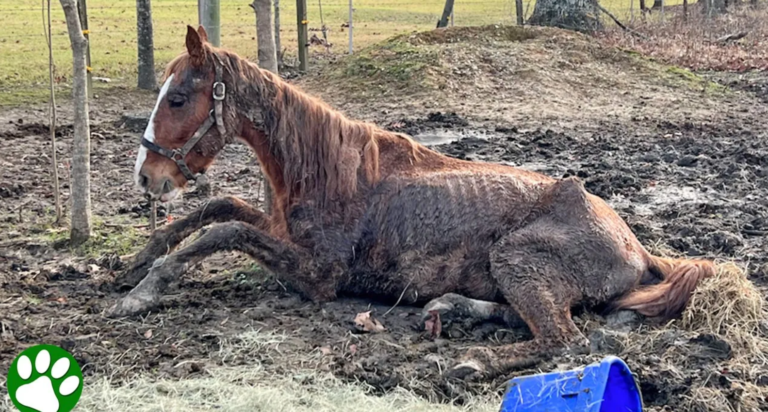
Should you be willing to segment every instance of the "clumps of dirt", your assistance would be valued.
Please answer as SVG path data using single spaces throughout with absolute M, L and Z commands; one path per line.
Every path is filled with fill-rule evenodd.
M 11 130 L 0 133 L 0 139 L 8 140 L 15 139 L 25 138 L 31 135 L 42 136 L 50 136 L 50 130 L 48 125 L 36 122 L 32 123 L 25 123 L 23 119 L 19 119 L 15 122 L 8 123 L 13 126 Z M 59 138 L 73 134 L 73 129 L 72 125 L 60 125 L 56 127 L 55 136 Z
M 759 70 L 735 74 L 731 73 L 716 72 L 710 71 L 701 72 L 700 75 L 713 81 L 736 90 L 740 90 L 754 95 L 764 103 L 768 103 L 768 73 L 764 70 Z
M 14 198 L 22 196 L 25 192 L 24 186 L 18 183 L 4 182 L 0 182 L 0 198 Z
M 426 119 L 404 119 L 389 123 L 387 129 L 389 130 L 403 133 L 414 136 L 424 131 L 444 130 L 451 129 L 462 129 L 469 126 L 469 122 L 465 119 L 459 116 L 454 112 L 442 113 L 444 112 L 432 112 L 427 115 Z

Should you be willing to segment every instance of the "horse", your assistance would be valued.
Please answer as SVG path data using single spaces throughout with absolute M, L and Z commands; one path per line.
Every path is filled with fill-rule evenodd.
M 269 216 L 235 196 L 212 200 L 198 210 L 155 231 L 127 271 L 114 280 L 119 287 L 133 288 L 106 311 L 108 316 L 131 316 L 155 308 L 169 284 L 194 264 L 219 251 L 244 252 L 308 300 L 319 304 L 347 295 L 422 305 L 424 325 L 436 312 L 444 319 L 497 320 L 530 328 L 532 339 L 494 348 L 472 347 L 445 374 L 459 378 L 496 375 L 512 368 L 564 352 L 589 353 L 589 342 L 573 322 L 570 311 L 577 305 L 605 305 L 611 310 L 628 310 L 659 319 L 671 319 L 681 314 L 700 281 L 714 274 L 714 263 L 708 260 L 676 259 L 654 256 L 645 249 L 626 224 L 604 200 L 587 192 L 578 177 L 556 178 L 506 165 L 451 158 L 418 143 L 410 136 L 346 117 L 324 102 L 228 50 L 210 45 L 204 28 L 187 26 L 186 49 L 167 65 L 162 86 L 141 143 L 134 170 L 135 183 L 148 199 L 170 201 L 208 169 L 224 146 L 238 140 L 252 148 L 273 191 Z M 192 244 L 177 250 L 177 246 L 196 230 L 214 224 Z

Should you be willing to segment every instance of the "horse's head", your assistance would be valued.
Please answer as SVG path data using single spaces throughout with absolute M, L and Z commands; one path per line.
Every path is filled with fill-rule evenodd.
M 218 55 L 208 43 L 206 31 L 201 26 L 197 31 L 188 25 L 186 40 L 187 51 L 169 63 L 165 75 L 165 79 L 142 139 L 135 166 L 135 181 L 148 198 L 163 201 L 172 200 L 187 184 L 189 180 L 193 180 L 211 165 L 216 155 L 225 146 L 227 133 L 232 134 L 235 130 L 227 130 L 223 113 L 224 101 L 227 91 L 222 77 L 223 67 Z

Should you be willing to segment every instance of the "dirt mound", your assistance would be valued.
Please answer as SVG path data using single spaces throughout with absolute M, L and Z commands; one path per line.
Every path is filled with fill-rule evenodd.
M 593 37 L 560 29 L 493 25 L 480 27 L 455 27 L 397 36 L 330 63 L 316 74 L 299 80 L 304 86 L 321 92 L 322 97 L 352 112 L 370 112 L 364 108 L 377 103 L 386 114 L 403 114 L 425 108 L 461 112 L 475 121 L 488 122 L 504 121 L 524 125 L 546 122 L 565 127 L 586 122 L 609 121 L 629 121 L 633 118 L 684 121 L 725 119 L 724 109 L 730 108 L 735 100 L 754 98 L 734 92 L 728 88 L 705 79 L 687 70 L 662 64 L 633 52 L 603 45 Z

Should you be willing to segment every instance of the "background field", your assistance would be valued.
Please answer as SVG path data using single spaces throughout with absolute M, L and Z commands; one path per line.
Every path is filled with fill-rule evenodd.
M 0 36 L 0 105 L 45 101 L 48 77 L 47 50 L 40 2 L 0 0 L 0 12 L 4 28 Z M 121 84 L 134 86 L 137 50 L 135 0 L 88 0 L 88 10 L 93 76 L 110 78 L 110 85 Z M 354 46 L 356 50 L 396 34 L 434 28 L 443 8 L 444 0 L 355 0 L 354 5 Z M 153 0 L 153 14 L 155 55 L 158 71 L 170 59 L 183 49 L 184 28 L 188 24 L 197 25 L 197 0 Z M 221 0 L 221 44 L 251 58 L 256 57 L 255 18 L 247 0 Z M 456 1 L 454 24 L 463 26 L 501 23 L 512 24 L 516 21 L 514 0 Z M 323 54 L 346 54 L 348 47 L 348 32 L 340 26 L 348 21 L 348 2 L 341 0 L 322 1 L 322 19 L 327 29 L 328 42 L 332 44 L 330 51 L 321 46 L 313 46 L 310 53 L 315 56 Z M 71 53 L 62 10 L 58 0 L 52 3 L 54 60 L 60 87 L 66 88 L 71 67 Z M 296 49 L 296 13 L 295 2 L 284 0 L 281 5 L 281 30 L 282 46 L 290 57 Z M 634 16 L 639 19 L 638 3 L 633 0 L 607 0 L 600 3 L 622 19 L 628 21 L 633 17 L 630 8 L 635 8 Z M 309 33 L 322 38 L 319 1 L 308 0 Z M 525 0 L 526 17 L 532 13 L 536 0 Z M 681 5 L 682 0 L 669 0 L 667 6 Z

